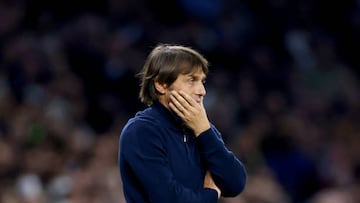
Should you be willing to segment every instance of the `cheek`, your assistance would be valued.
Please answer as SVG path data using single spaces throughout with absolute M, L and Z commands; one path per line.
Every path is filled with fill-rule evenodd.
M 174 85 L 170 86 L 168 90 L 171 91 L 175 90 L 176 91 L 182 90 L 182 86 L 184 85 L 176 84 L 172 84 Z
M 179 91 L 181 90 L 190 95 L 192 95 L 192 94 L 194 90 L 194 86 L 188 83 L 184 82 L 180 82 L 176 83 L 176 82 L 172 84 L 168 89 L 169 91 L 176 90 L 174 91 Z
M 184 85 L 181 89 L 181 90 L 190 95 L 192 95 L 194 91 L 194 88 L 192 86 L 188 85 Z

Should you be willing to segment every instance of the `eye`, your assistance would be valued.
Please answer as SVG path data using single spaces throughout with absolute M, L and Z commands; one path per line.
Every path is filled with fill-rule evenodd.
M 202 82 L 204 85 L 206 83 L 206 79 L 203 79 Z

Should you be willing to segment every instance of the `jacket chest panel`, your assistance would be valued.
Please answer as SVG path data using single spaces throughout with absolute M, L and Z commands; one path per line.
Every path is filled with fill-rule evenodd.
M 191 139 L 189 134 L 182 133 L 178 131 L 170 131 L 169 129 L 166 141 L 169 143 L 166 143 L 168 155 L 169 164 L 172 171 L 176 180 L 182 184 L 191 187 L 198 187 L 199 183 L 203 183 L 203 176 L 204 172 L 197 146 L 195 140 Z

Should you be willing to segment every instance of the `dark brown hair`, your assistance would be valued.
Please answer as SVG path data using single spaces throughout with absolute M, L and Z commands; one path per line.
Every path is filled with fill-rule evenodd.
M 165 84 L 169 86 L 175 81 L 180 74 L 188 74 L 200 69 L 207 75 L 208 71 L 208 61 L 198 52 L 192 48 L 181 45 L 159 44 L 152 50 L 148 56 L 142 69 L 138 75 L 141 80 L 139 97 L 143 103 L 147 105 L 151 105 L 154 101 L 158 99 L 158 93 L 155 88 L 154 83 L 155 80 L 160 83 Z

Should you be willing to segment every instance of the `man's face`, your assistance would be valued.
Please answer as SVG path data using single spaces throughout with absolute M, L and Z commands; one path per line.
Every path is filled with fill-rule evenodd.
M 165 94 L 161 96 L 163 98 L 159 98 L 160 102 L 168 108 L 169 108 L 170 96 L 170 92 L 173 90 L 178 91 L 182 90 L 183 91 L 193 98 L 196 102 L 202 104 L 203 100 L 204 95 L 205 97 L 206 91 L 204 85 L 205 80 L 206 76 L 200 68 L 198 71 L 192 72 L 188 74 L 180 74 L 174 82 L 174 83 L 169 86 L 169 87 L 165 89 Z

